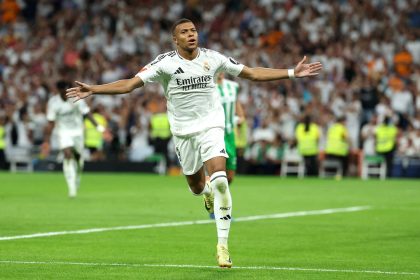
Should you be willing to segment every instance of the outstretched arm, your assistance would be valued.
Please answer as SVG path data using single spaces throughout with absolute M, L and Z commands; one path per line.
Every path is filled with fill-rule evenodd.
M 297 65 L 294 69 L 278 69 L 255 67 L 257 68 L 252 68 L 245 66 L 239 75 L 239 77 L 247 79 L 254 81 L 271 81 L 289 78 L 301 78 L 305 77 L 318 75 L 322 68 L 322 64 L 320 62 L 310 63 L 308 64 L 304 63 L 306 59 L 306 55 Z
M 130 79 L 119 80 L 115 82 L 110 83 L 101 85 L 90 85 L 80 82 L 76 81 L 77 87 L 70 88 L 66 90 L 66 94 L 67 98 L 74 98 L 74 102 L 78 101 L 78 100 L 86 98 L 94 94 L 101 94 L 112 95 L 129 93 L 136 88 L 142 87 L 145 83 L 137 76 Z

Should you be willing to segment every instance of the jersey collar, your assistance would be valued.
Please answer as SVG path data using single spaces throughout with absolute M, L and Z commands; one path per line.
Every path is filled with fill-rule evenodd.
M 174 50 L 176 51 L 176 53 L 180 59 L 188 61 L 192 61 L 196 59 L 200 56 L 201 50 L 200 52 L 200 48 L 198 48 L 198 52 L 197 56 L 193 59 L 192 60 L 188 60 L 182 57 L 178 52 L 178 50 Z

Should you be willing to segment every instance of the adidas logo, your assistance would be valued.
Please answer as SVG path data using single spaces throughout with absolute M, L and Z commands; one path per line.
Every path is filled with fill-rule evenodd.
M 220 218 L 220 220 L 230 220 L 231 218 L 231 216 L 230 215 L 226 215 L 226 216 Z
M 173 73 L 175 74 L 179 74 L 184 73 L 183 69 L 180 67 Z
M 225 149 L 223 149 L 219 152 L 225 154 L 226 153 Z

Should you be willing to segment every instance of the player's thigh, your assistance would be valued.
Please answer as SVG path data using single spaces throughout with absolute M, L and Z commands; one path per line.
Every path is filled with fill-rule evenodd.
M 67 147 L 63 149 L 62 148 L 62 152 L 63 154 L 65 159 L 69 159 L 73 158 L 73 152 L 72 147 Z
M 83 135 L 75 135 L 77 136 L 73 136 L 73 141 L 74 145 L 73 147 L 74 151 L 80 155 L 82 155 L 84 150 L 84 139 Z
M 74 147 L 75 144 L 73 135 L 68 133 L 62 132 L 61 131 L 58 135 L 58 145 L 60 150 L 63 150 Z
M 84 146 L 84 140 L 83 135 L 76 135 L 68 133 L 63 132 L 59 134 L 58 139 L 58 143 L 60 150 L 64 151 L 66 158 L 68 158 L 68 153 L 73 153 L 73 150 L 74 151 L 80 155 L 82 154 Z
M 202 133 L 199 137 L 200 147 L 200 153 L 203 160 L 208 173 L 211 176 L 214 172 L 226 170 L 226 158 L 228 158 L 225 146 L 224 137 L 224 130 L 221 128 L 212 128 Z
M 185 175 L 194 177 L 194 173 L 195 175 L 203 166 L 203 162 L 199 151 L 199 147 L 195 136 L 187 137 L 181 137 L 175 136 L 173 137 L 176 154 L 180 163 L 182 170 Z
M 187 182 L 191 190 L 192 191 L 197 194 L 201 193 L 203 190 L 205 183 L 205 177 L 204 166 L 202 166 L 195 174 L 189 175 L 185 175 L 187 180 Z

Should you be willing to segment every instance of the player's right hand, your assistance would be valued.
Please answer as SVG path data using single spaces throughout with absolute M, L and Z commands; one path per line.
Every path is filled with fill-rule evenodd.
M 66 97 L 68 98 L 72 98 L 74 102 L 77 102 L 78 100 L 86 98 L 93 94 L 92 90 L 92 86 L 89 85 L 78 81 L 75 81 L 75 83 L 79 86 L 71 88 L 70 88 L 66 90 Z

